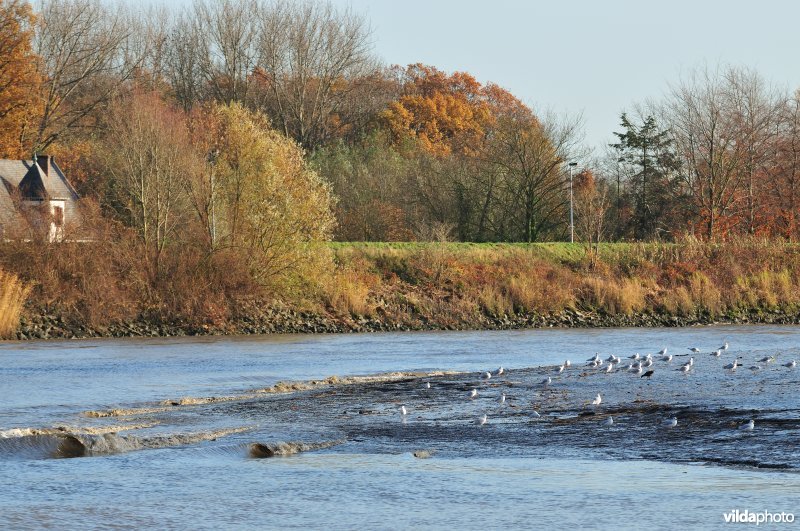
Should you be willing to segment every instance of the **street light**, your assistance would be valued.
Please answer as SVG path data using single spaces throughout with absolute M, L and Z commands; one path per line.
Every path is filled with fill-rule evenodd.
M 569 162 L 568 165 L 569 169 L 570 187 L 570 242 L 574 244 L 574 232 L 573 209 L 573 167 L 577 166 L 577 162 Z

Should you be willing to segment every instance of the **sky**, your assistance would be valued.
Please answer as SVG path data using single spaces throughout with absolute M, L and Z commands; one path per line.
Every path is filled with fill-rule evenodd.
M 613 131 L 619 131 L 619 114 L 637 103 L 659 99 L 693 69 L 728 64 L 753 68 L 776 87 L 793 91 L 800 88 L 800 2 L 788 0 L 674 0 L 661 2 L 640 0 L 535 0 L 332 0 L 333 4 L 365 15 L 371 24 L 374 50 L 386 63 L 403 65 L 420 62 L 448 71 L 467 71 L 483 83 L 491 81 L 509 90 L 540 114 L 544 110 L 584 116 L 585 143 L 599 154 L 605 145 L 614 140 Z

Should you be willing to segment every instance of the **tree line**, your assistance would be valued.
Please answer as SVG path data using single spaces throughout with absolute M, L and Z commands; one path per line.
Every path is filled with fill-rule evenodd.
M 621 115 L 615 141 L 604 153 L 592 154 L 582 146 L 581 118 L 535 111 L 496 83 L 481 83 L 466 72 L 445 72 L 428 65 L 389 66 L 373 52 L 370 22 L 361 14 L 322 2 L 293 3 L 267 0 L 197 0 L 177 10 L 164 5 L 134 10 L 93 0 L 46 0 L 34 6 L 22 0 L 0 0 L 0 156 L 17 158 L 52 152 L 83 195 L 98 205 L 104 217 L 133 231 L 148 250 L 154 278 L 172 242 L 190 239 L 208 252 L 236 248 L 254 263 L 272 263 L 254 249 L 283 249 L 276 231 L 255 225 L 269 220 L 283 227 L 291 212 L 302 241 L 331 237 L 340 240 L 434 240 L 529 242 L 568 239 L 571 192 L 576 237 L 581 240 L 670 241 L 689 235 L 711 239 L 740 234 L 778 237 L 793 241 L 798 237 L 798 166 L 800 162 L 800 96 L 771 87 L 756 71 L 740 67 L 701 68 L 668 88 L 662 99 L 633 106 Z

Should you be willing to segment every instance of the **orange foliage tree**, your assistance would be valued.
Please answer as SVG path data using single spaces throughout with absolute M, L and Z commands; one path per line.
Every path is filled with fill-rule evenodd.
M 36 111 L 35 98 L 39 81 L 39 75 L 37 69 L 37 57 L 32 51 L 32 44 L 34 16 L 29 3 L 18 0 L 0 0 L 0 157 L 19 158 L 29 155 L 26 151 L 28 147 L 25 142 L 25 131 L 32 114 Z
M 467 73 L 457 72 L 449 75 L 433 67 L 415 63 L 400 73 L 405 93 L 397 100 L 391 103 L 382 115 L 395 140 L 401 142 L 406 139 L 414 139 L 427 151 L 437 156 L 446 156 L 452 154 L 473 154 L 479 149 L 492 120 L 488 90 Z

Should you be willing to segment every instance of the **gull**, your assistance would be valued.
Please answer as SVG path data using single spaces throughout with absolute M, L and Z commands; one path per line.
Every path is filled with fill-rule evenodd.
M 613 363 L 609 363 L 604 372 L 607 373 L 611 373 L 614 369 L 614 365 Z
M 543 380 L 542 380 L 541 384 L 545 386 L 551 385 L 552 381 L 551 377 L 548 376 L 548 377 Z
M 565 365 L 561 364 L 554 372 L 561 373 L 565 370 Z
M 503 374 L 504 373 L 504 369 L 501 365 L 497 370 L 496 373 L 498 376 Z
M 608 417 L 603 423 L 603 425 L 607 426 L 611 426 L 615 423 L 614 422 L 612 417 Z
M 426 382 L 426 389 L 430 389 L 431 387 L 431 386 L 430 382 Z
M 661 361 L 664 361 L 668 363 L 672 361 L 673 357 L 672 355 L 666 355 L 661 358 Z
M 482 377 L 487 380 L 491 378 L 491 373 L 487 371 L 483 373 Z
M 700 352 L 701 352 L 699 348 L 695 347 L 691 347 L 687 349 L 696 354 Z
M 402 416 L 406 416 L 407 414 L 407 410 L 405 406 L 403 404 L 400 409 L 400 412 Z
M 483 415 L 483 416 L 476 420 L 476 423 L 479 425 L 484 425 L 488 422 L 488 418 L 486 414 Z
M 640 356 L 639 353 L 635 353 L 634 355 L 627 357 L 630 359 L 635 360 L 633 361 L 639 360 Z
M 784 364 L 783 365 L 783 366 L 791 369 L 791 368 L 795 368 L 797 363 L 795 362 L 797 361 L 793 360 Z
M 691 369 L 691 365 L 689 364 L 685 364 L 680 367 L 681 368 L 676 369 L 677 371 L 681 371 L 684 373 L 688 373 Z
M 600 393 L 598 393 L 594 400 L 591 403 L 591 405 L 596 406 L 600 405 L 602 401 L 602 397 L 601 397 Z
M 710 355 L 717 357 L 720 357 L 722 352 L 723 351 L 719 349 L 710 353 Z
M 500 404 L 504 404 L 506 400 L 506 396 L 503 392 L 500 397 L 498 401 Z
M 753 431 L 754 429 L 754 420 L 750 419 L 752 420 L 740 426 L 739 427 L 740 430 L 747 431 Z
M 722 351 L 728 350 L 729 346 L 728 342 L 727 341 L 723 343 L 723 345 L 718 349 Z
M 651 378 L 654 373 L 654 370 L 650 370 L 641 376 L 641 378 L 647 377 L 649 379 Z
M 532 416 L 536 418 L 542 417 L 541 416 L 538 411 L 534 410 L 532 412 Z
M 605 361 L 612 363 L 614 362 L 615 358 L 615 357 L 613 354 L 609 356 Z
M 646 368 L 651 366 L 653 365 L 653 361 L 651 359 L 647 359 L 642 366 Z
M 736 358 L 734 361 L 724 366 L 724 369 L 733 370 L 737 369 L 735 368 L 742 365 L 739 361 L 739 358 Z
M 470 398 L 475 398 L 478 396 L 478 392 L 477 389 L 472 389 L 469 395 Z
M 678 422 L 676 417 L 671 417 L 673 418 L 664 419 L 661 424 L 665 427 L 668 428 L 672 428 L 676 427 Z
M 618 356 L 613 356 L 613 360 L 612 361 L 615 365 L 621 363 L 621 358 L 617 357 Z
M 775 360 L 774 356 L 766 356 L 759 360 L 758 361 L 758 362 L 765 363 L 769 363 Z
M 693 366 L 694 361 L 694 357 L 690 357 L 689 361 L 685 362 L 682 366 L 689 367 Z
M 663 356 L 667 354 L 667 350 L 669 350 L 665 347 L 656 354 L 662 356 Z
M 568 368 L 569 367 L 571 366 L 571 362 L 570 360 L 566 360 L 564 363 L 564 366 Z
M 599 353 L 597 353 L 591 358 L 587 359 L 588 362 L 591 362 L 600 361 L 600 358 Z
M 750 366 L 749 369 L 755 372 L 761 369 L 761 367 L 757 365 L 752 365 L 754 366 Z
M 642 374 L 643 370 L 641 366 L 638 366 L 635 371 L 635 374 L 640 375 Z

